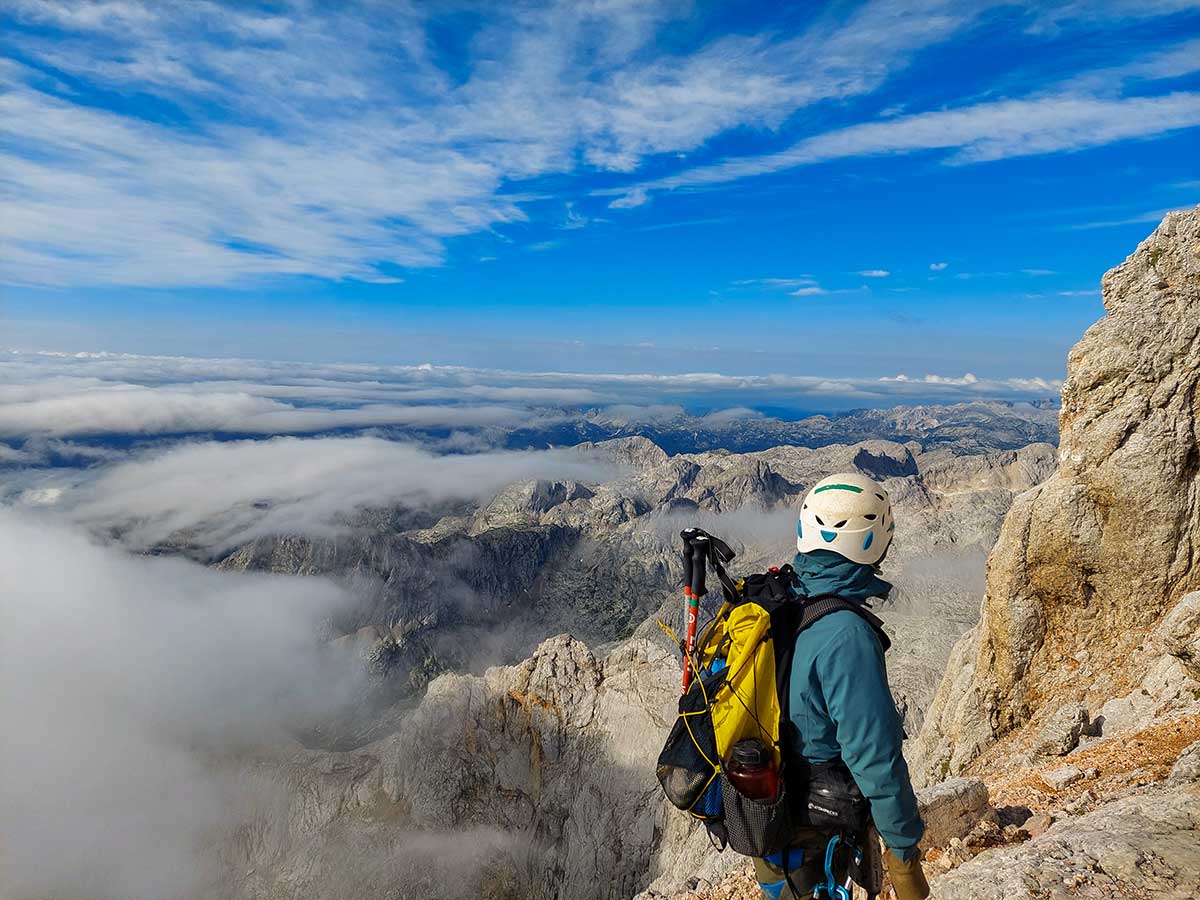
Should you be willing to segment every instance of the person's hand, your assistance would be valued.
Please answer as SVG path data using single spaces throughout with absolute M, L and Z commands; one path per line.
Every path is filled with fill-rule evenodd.
M 889 850 L 887 854 L 887 866 L 891 882 L 898 900 L 923 900 L 930 895 L 930 889 L 922 869 L 920 854 L 915 854 L 911 860 L 905 861 Z

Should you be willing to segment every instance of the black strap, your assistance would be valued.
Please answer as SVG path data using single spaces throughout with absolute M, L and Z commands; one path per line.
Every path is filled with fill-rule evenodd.
M 735 600 L 738 594 L 737 585 L 729 575 L 721 562 L 716 556 L 712 556 L 709 560 L 715 571 L 722 586 L 723 595 L 727 601 L 731 601 Z
M 849 602 L 839 597 L 831 595 L 809 599 L 805 602 L 800 621 L 796 629 L 797 634 L 810 626 L 820 619 L 832 613 L 844 610 L 853 612 L 865 620 L 873 629 L 885 652 L 891 647 L 891 641 L 884 630 L 882 621 L 863 605 Z

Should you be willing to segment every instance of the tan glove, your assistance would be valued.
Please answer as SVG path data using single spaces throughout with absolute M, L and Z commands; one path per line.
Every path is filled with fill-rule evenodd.
M 905 861 L 889 850 L 887 854 L 887 865 L 891 882 L 898 900 L 924 900 L 930 895 L 930 889 L 922 868 L 920 854 L 916 854 L 911 860 Z

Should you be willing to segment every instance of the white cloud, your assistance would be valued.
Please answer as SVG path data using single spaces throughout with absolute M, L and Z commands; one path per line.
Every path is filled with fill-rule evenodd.
M 393 267 L 438 265 L 448 238 L 525 220 L 521 195 L 505 192 L 510 183 L 587 166 L 630 172 L 651 155 L 691 151 L 721 132 L 743 126 L 774 128 L 800 106 L 872 91 L 922 47 L 949 37 L 973 18 L 945 0 L 930 0 L 920 15 L 895 0 L 870 1 L 846 21 L 822 15 L 800 36 L 733 34 L 671 55 L 656 49 L 658 35 L 688 11 L 686 4 L 552 4 L 495 9 L 480 22 L 463 60 L 465 81 L 438 68 L 426 34 L 438 12 L 434 7 L 340 4 L 263 14 L 235 5 L 126 3 L 19 3 L 11 13 L 30 24 L 63 29 L 54 39 L 18 31 L 28 66 L 9 62 L 0 73 L 9 87 L 0 100 L 8 206 L 0 231 L 7 280 L 56 284 L 220 284 L 259 277 L 302 274 L 393 283 Z M 145 95 L 171 113 L 147 118 L 89 105 L 41 73 L 46 66 L 107 92 Z M 646 194 L 635 188 L 611 204 L 620 209 L 645 202 Z
M 917 381 L 927 384 L 958 385 L 965 386 L 971 386 L 979 384 L 979 379 L 973 373 L 968 373 L 958 377 L 928 374 L 919 379 L 915 379 L 903 374 L 895 376 L 879 378 L 881 382 L 896 382 L 907 383 Z
M 0 779 L 0 831 L 4 836 L 4 887 L 18 896 L 102 896 L 152 900 L 182 896 L 200 887 L 210 873 L 197 856 L 215 825 L 227 823 L 234 801 L 247 798 L 247 786 L 213 768 L 213 761 L 327 714 L 361 685 L 352 673 L 355 661 L 322 653 L 316 639 L 319 624 L 349 603 L 345 594 L 323 579 L 221 574 L 184 561 L 131 557 L 36 516 L 0 509 L 0 614 L 5 632 L 0 712 L 8 726 L 0 746 L 0 768 L 20 776 Z
M 954 109 L 940 110 L 856 125 L 807 138 L 781 152 L 764 156 L 731 158 L 636 186 L 644 192 L 715 185 L 826 161 L 864 156 L 902 154 L 933 150 L 953 151 L 943 158 L 948 165 L 964 165 L 1021 156 L 1081 150 L 1127 139 L 1149 137 L 1200 125 L 1200 93 L 1180 92 L 1157 97 L 1099 98 L 1075 94 L 1057 94 L 1029 99 L 991 101 Z
M 1125 64 L 1085 73 L 1068 82 L 1073 88 L 1101 93 L 1119 91 L 1129 83 L 1141 81 L 1151 82 L 1182 77 L 1200 71 L 1200 39 L 1194 38 L 1141 56 Z
M 685 157 L 718 135 L 737 128 L 777 129 L 799 108 L 871 94 L 923 50 L 968 29 L 988 7 L 944 1 L 869 0 L 851 12 L 819 12 L 801 33 L 732 34 L 664 54 L 660 38 L 690 11 L 686 2 L 496 6 L 480 21 L 455 74 L 440 68 L 427 35 L 440 11 L 431 5 L 337 4 L 261 13 L 238 4 L 82 3 L 10 3 L 10 13 L 26 24 L 61 29 L 53 38 L 15 28 L 26 63 L 1 66 L 0 162 L 6 174 L 6 212 L 0 223 L 4 279 L 36 284 L 218 284 L 294 274 L 398 284 L 397 268 L 441 264 L 446 240 L 527 220 L 527 198 L 512 186 L 540 176 L 600 169 L 635 172 L 651 157 Z M 644 205 L 656 190 L 705 185 L 833 158 L 941 149 L 952 164 L 1076 149 L 1188 127 L 1197 122 L 1196 94 L 1104 99 L 1088 95 L 1082 80 L 1071 93 L 886 118 L 810 137 L 779 154 L 720 162 L 663 179 L 598 191 L 617 209 Z M 164 114 L 144 117 L 91 105 L 45 71 L 56 71 L 103 92 L 148 97 Z M 1193 40 L 1128 64 L 1126 76 L 1161 80 L 1194 70 Z M 582 227 L 591 217 L 571 206 L 563 226 Z M 1063 10 L 1047 22 L 1086 21 L 1088 16 Z M 1115 22 L 1136 14 L 1130 5 L 1120 13 L 1089 13 Z M 1165 15 L 1175 8 L 1156 3 L 1136 15 Z
M 567 203 L 565 207 L 565 216 L 561 226 L 565 230 L 576 230 L 586 227 L 592 220 L 589 216 L 585 215 L 577 210 L 574 203 Z
M 274 534 L 333 534 L 345 527 L 339 519 L 360 509 L 398 504 L 413 507 L 441 504 L 449 500 L 485 500 L 509 482 L 532 478 L 565 479 L 595 482 L 611 479 L 619 473 L 610 465 L 572 450 L 505 452 L 438 456 L 414 446 L 370 437 L 309 439 L 281 437 L 268 440 L 185 444 L 160 452 L 150 452 L 91 472 L 83 482 L 67 492 L 55 504 L 74 520 L 102 530 L 119 528 L 125 545 L 145 549 L 175 533 L 186 531 L 189 542 L 218 552 L 259 536 Z
M 763 418 L 763 413 L 746 407 L 732 407 L 706 414 L 703 418 L 706 424 L 719 427 L 725 425 L 732 424 L 754 419 Z
M 1181 211 L 1186 208 L 1166 208 L 1153 210 L 1122 218 L 1090 221 L 1063 226 L 1069 230 L 1086 230 L 1134 225 L 1140 225 L 1148 223 L 1158 223 L 1171 211 Z
M 817 281 L 810 276 L 801 276 L 792 278 L 785 278 L 773 277 L 737 280 L 733 283 L 738 286 L 761 285 L 766 287 L 784 289 L 816 285 Z
M 105 434 L 173 434 L 217 431 L 246 434 L 310 433 L 342 428 L 396 425 L 422 428 L 513 427 L 524 421 L 529 413 L 520 407 L 491 405 L 421 405 L 365 404 L 351 408 L 301 407 L 241 392 L 208 392 L 170 388 L 123 385 L 34 400 L 0 405 L 0 437 L 43 435 L 56 437 Z
M 1027 9 L 1033 18 L 1028 27 L 1030 33 L 1053 32 L 1081 22 L 1093 25 L 1100 23 L 1118 23 L 1166 15 L 1197 8 L 1200 4 L 1195 0 L 1066 0 L 1062 2 L 1047 4 L 1030 4 Z
M 1057 274 L 1056 271 L 1047 269 L 1037 268 L 1029 268 L 1020 270 L 1024 274 L 1033 277 L 1049 276 Z
M 828 291 L 817 284 L 813 284 L 800 287 L 789 292 L 793 296 L 813 296 L 828 293 Z
M 735 406 L 794 404 L 816 393 L 828 404 L 840 393 L 844 405 L 884 406 L 915 400 L 955 399 L 931 389 L 923 393 L 885 387 L 872 378 L 772 375 L 538 372 L 474 369 L 457 366 L 400 366 L 349 364 L 304 364 L 267 361 L 135 356 L 126 354 L 8 354 L 0 357 L 0 436 L 10 444 L 5 456 L 20 454 L 106 457 L 104 447 L 65 443 L 85 436 L 123 435 L 144 436 L 219 433 L 269 436 L 392 427 L 404 429 L 472 431 L 494 442 L 516 427 L 536 428 L 576 420 L 583 409 L 616 405 L 645 406 L 667 402 Z M 972 395 L 1006 397 L 1021 393 L 1006 379 L 983 380 Z M 815 284 L 804 284 L 788 292 L 818 297 L 826 290 Z
M 644 205 L 648 200 L 648 193 L 644 188 L 635 187 L 625 194 L 618 197 L 609 203 L 609 208 L 614 209 L 626 209 L 635 208 Z
M 860 276 L 870 278 L 882 278 L 890 276 L 891 274 L 890 270 L 880 269 L 869 269 L 857 272 Z
M 932 271 L 943 271 L 949 266 L 949 262 L 934 262 L 929 264 L 929 269 Z

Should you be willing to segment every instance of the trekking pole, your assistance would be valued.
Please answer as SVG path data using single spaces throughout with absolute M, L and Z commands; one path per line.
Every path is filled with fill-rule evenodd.
M 683 554 L 684 572 L 684 589 L 686 609 L 686 628 L 681 693 L 686 694 L 690 683 L 692 672 L 691 659 L 695 649 L 700 598 L 706 593 L 705 580 L 707 558 L 709 554 L 709 545 L 708 536 L 698 528 L 687 528 L 680 533 L 684 544 Z

